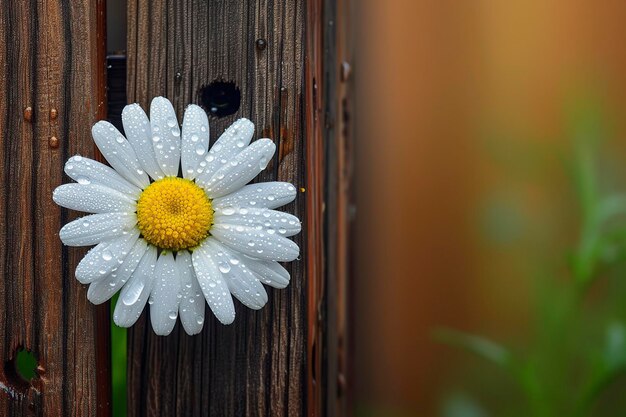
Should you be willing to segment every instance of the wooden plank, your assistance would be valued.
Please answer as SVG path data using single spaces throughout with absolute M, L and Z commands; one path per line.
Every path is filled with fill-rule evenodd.
M 82 416 L 86 415 L 109 416 L 108 307 L 95 308 L 86 300 L 86 289 L 75 281 L 73 271 L 85 250 L 63 247 L 58 237 L 60 226 L 77 215 L 61 209 L 52 202 L 52 190 L 64 181 L 63 166 L 68 156 L 77 153 L 94 157 L 94 148 L 89 129 L 95 119 L 104 116 L 104 1 L 43 0 L 8 2 L 0 8 L 0 87 L 3 97 L 0 101 L 0 244 L 0 352 L 3 362 L 0 372 L 0 416 L 45 415 Z M 14 361 L 18 347 L 32 351 L 37 361 L 37 375 L 30 381 L 23 380 L 17 373 Z
M 277 155 L 258 181 L 284 180 L 303 190 L 286 210 L 299 216 L 304 222 L 303 232 L 294 239 L 301 246 L 301 260 L 286 265 L 293 278 L 286 290 L 268 290 L 270 301 L 262 311 L 252 311 L 237 303 L 235 324 L 221 326 L 208 311 L 203 332 L 194 338 L 186 335 L 179 324 L 167 338 L 154 336 L 146 312 L 129 334 L 129 416 L 201 416 L 314 416 L 344 414 L 346 409 L 345 391 L 339 393 L 337 380 L 344 381 L 347 356 L 340 346 L 346 346 L 347 215 L 348 176 L 337 172 L 346 170 L 346 147 L 343 118 L 347 89 L 339 91 L 339 59 L 348 46 L 323 50 L 338 41 L 337 16 L 347 22 L 347 2 L 288 0 L 207 0 L 168 1 L 131 0 L 128 4 L 128 99 L 147 108 L 152 97 L 165 94 L 172 101 L 180 119 L 187 103 L 201 103 L 201 88 L 217 80 L 234 82 L 241 94 L 241 106 L 235 114 L 210 118 L 212 142 L 235 119 L 244 116 L 256 122 L 256 137 L 270 137 L 277 143 Z M 338 249 L 329 264 L 324 251 Z M 332 165 L 326 165 L 326 154 L 333 153 Z M 329 223 L 327 212 L 340 217 Z

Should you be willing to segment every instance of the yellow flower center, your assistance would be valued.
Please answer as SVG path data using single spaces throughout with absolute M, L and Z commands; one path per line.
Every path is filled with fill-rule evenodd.
M 175 177 L 166 177 L 154 182 L 144 189 L 138 200 L 137 209 L 138 226 L 145 240 L 158 248 L 176 251 L 197 246 L 208 236 L 213 217 L 213 211 L 211 202 L 203 190 L 191 180 Z

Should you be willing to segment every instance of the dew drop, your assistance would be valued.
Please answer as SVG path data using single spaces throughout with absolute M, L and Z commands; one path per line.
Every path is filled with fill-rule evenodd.
M 122 298 L 122 302 L 126 305 L 131 306 L 137 302 L 144 288 L 144 282 L 139 282 L 134 285 L 124 294 Z
M 112 258 L 112 253 L 108 250 L 104 250 L 102 254 L 102 259 L 106 261 L 110 261 Z

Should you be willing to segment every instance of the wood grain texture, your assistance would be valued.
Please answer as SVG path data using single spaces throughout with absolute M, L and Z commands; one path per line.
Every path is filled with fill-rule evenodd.
M 52 190 L 67 179 L 63 174 L 63 165 L 68 156 L 77 153 L 94 157 L 94 148 L 90 133 L 91 125 L 97 117 L 104 117 L 104 1 L 35 0 L 4 2 L 0 10 L 0 173 L 0 353 L 3 363 L 0 372 L 0 416 L 109 416 L 108 315 L 106 307 L 96 309 L 86 300 L 86 290 L 74 279 L 74 269 L 85 250 L 63 247 L 58 237 L 60 226 L 77 215 L 57 207 L 52 200 Z M 13 362 L 18 347 L 32 351 L 38 362 L 37 376 L 29 383 L 18 376 Z M 28 121 L 23 112 L 27 106 L 32 109 Z M 103 326 L 105 330 L 99 337 L 97 326 Z
M 277 143 L 277 155 L 257 181 L 279 180 L 292 182 L 300 191 L 295 202 L 283 208 L 304 220 L 303 232 L 294 239 L 301 247 L 301 259 L 285 265 L 292 275 L 290 286 L 283 290 L 268 289 L 269 301 L 264 309 L 254 312 L 236 302 L 236 320 L 231 326 L 221 326 L 208 310 L 203 332 L 195 337 L 186 336 L 179 323 L 169 337 L 156 337 L 151 330 L 147 311 L 129 333 L 128 399 L 130 416 L 322 416 L 345 415 L 346 409 L 345 381 L 345 344 L 347 253 L 347 192 L 349 175 L 340 174 L 347 160 L 343 118 L 348 90 L 339 88 L 340 55 L 348 46 L 334 47 L 341 30 L 335 18 L 347 19 L 346 2 L 290 0 L 157 0 L 129 0 L 128 5 L 128 100 L 148 108 L 151 99 L 162 94 L 172 101 L 181 121 L 185 105 L 200 102 L 199 89 L 216 80 L 233 81 L 241 91 L 241 107 L 234 115 L 210 119 L 212 143 L 236 118 L 247 117 L 256 123 L 255 138 L 270 137 Z M 265 40 L 266 48 L 256 47 L 259 39 Z

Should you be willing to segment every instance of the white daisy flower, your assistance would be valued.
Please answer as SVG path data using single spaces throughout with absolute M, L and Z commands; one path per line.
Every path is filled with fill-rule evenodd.
M 283 289 L 289 284 L 290 274 L 276 261 L 292 261 L 299 256 L 299 247 L 287 237 L 300 233 L 301 223 L 297 217 L 274 209 L 295 200 L 296 187 L 286 182 L 269 182 L 246 185 L 265 168 L 276 150 L 271 139 L 259 139 L 251 143 L 254 127 L 250 121 L 242 118 L 229 127 L 209 150 L 209 129 L 207 115 L 199 106 L 191 105 L 186 109 L 181 132 L 172 103 L 159 96 L 151 103 L 150 120 L 138 104 L 125 106 L 122 117 L 126 137 L 107 121 L 100 121 L 92 127 L 94 141 L 111 166 L 77 155 L 67 161 L 64 172 L 77 182 L 55 188 L 53 199 L 60 206 L 93 214 L 72 221 L 61 229 L 60 237 L 64 244 L 71 246 L 95 245 L 76 267 L 76 277 L 82 284 L 89 284 L 88 299 L 96 305 L 107 301 L 121 288 L 121 293 L 114 311 L 114 321 L 118 326 L 129 327 L 135 323 L 148 301 L 153 330 L 161 336 L 171 332 L 179 316 L 186 332 L 191 335 L 201 332 L 204 323 L 205 299 L 220 323 L 231 324 L 236 316 L 231 293 L 248 308 L 261 309 L 269 299 L 262 283 Z

